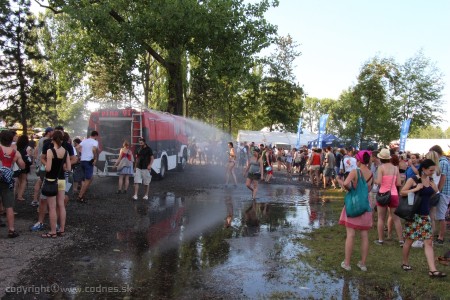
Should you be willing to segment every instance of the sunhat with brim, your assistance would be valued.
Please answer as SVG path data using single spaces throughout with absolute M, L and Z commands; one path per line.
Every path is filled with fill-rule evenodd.
M 377 157 L 381 159 L 385 159 L 387 160 L 391 158 L 390 151 L 387 149 L 382 149 L 377 155 Z

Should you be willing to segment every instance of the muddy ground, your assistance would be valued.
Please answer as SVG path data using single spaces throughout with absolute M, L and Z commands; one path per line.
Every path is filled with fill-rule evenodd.
M 14 239 L 6 239 L 7 229 L 0 228 L 0 298 L 7 299 L 267 299 L 321 299 L 358 298 L 358 287 L 347 288 L 349 283 L 316 270 L 299 260 L 299 253 L 306 250 L 301 244 L 292 242 L 305 232 L 316 228 L 335 224 L 339 216 L 330 209 L 322 190 L 311 188 L 304 177 L 289 178 L 284 171 L 275 173 L 273 183 L 260 185 L 256 202 L 252 201 L 250 192 L 245 186 L 241 171 L 236 172 L 239 182 L 237 186 L 224 184 L 224 166 L 189 165 L 184 172 L 169 172 L 164 180 L 154 180 L 151 184 L 149 200 L 132 201 L 131 187 L 126 195 L 116 195 L 117 177 L 96 177 L 87 196 L 88 205 L 71 201 L 67 207 L 66 237 L 45 240 L 28 229 L 37 219 L 36 209 L 29 205 L 35 177 L 31 176 L 27 192 L 27 201 L 16 205 L 16 229 L 22 235 Z

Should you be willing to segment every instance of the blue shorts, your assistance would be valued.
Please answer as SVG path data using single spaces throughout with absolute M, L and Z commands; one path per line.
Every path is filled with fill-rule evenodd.
M 83 171 L 83 179 L 90 180 L 93 176 L 94 167 L 90 161 L 81 161 L 81 167 Z
M 442 221 L 443 220 L 445 221 L 448 208 L 450 200 L 450 196 L 446 195 L 441 193 L 439 202 L 437 206 L 436 216 L 436 220 Z

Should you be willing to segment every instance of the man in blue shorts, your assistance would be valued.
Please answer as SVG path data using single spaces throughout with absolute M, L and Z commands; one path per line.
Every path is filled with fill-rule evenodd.
M 84 177 L 78 199 L 79 203 L 86 203 L 85 195 L 93 179 L 93 175 L 94 167 L 97 161 L 98 153 L 98 143 L 97 139 L 99 134 L 95 130 L 91 132 L 90 137 L 84 140 L 80 143 L 80 150 L 81 154 L 80 161 L 81 167 L 83 171 Z

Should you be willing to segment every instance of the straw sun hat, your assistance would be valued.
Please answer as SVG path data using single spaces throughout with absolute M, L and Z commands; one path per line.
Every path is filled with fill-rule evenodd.
M 383 159 L 389 160 L 391 158 L 390 151 L 387 149 L 382 149 L 377 155 L 378 158 Z

